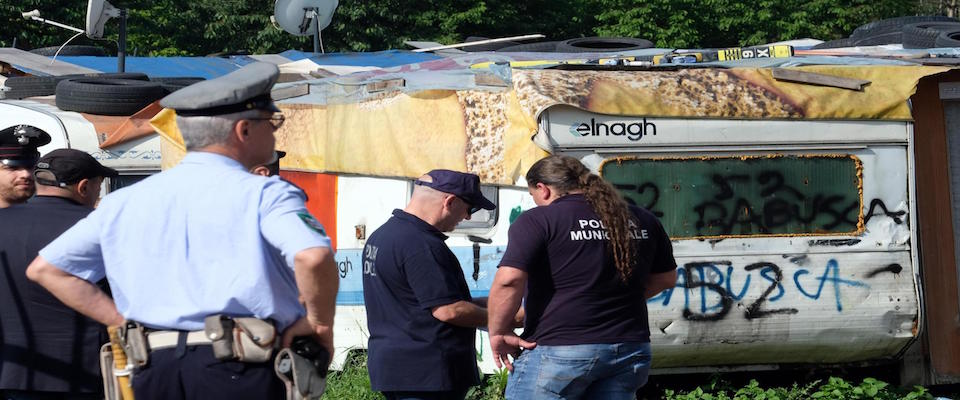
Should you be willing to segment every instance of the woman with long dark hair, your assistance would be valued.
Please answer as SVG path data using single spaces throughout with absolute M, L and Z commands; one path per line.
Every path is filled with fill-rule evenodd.
M 553 155 L 536 162 L 526 174 L 528 189 L 538 207 L 525 212 L 510 226 L 508 244 L 489 295 L 489 330 L 492 349 L 498 366 L 505 365 L 510 371 L 506 393 L 508 399 L 634 399 L 636 390 L 646 383 L 651 359 L 646 300 L 676 283 L 676 266 L 670 241 L 661 224 L 649 211 L 627 204 L 614 187 L 572 157 Z M 523 299 L 526 316 L 523 335 L 514 335 L 511 322 Z

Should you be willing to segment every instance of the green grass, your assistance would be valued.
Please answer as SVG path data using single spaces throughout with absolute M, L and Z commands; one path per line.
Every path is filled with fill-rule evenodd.
M 911 388 L 896 388 L 885 382 L 872 378 L 865 378 L 858 384 L 847 381 L 839 377 L 829 377 L 826 382 L 816 381 L 801 386 L 795 383 L 790 387 L 780 387 L 764 388 L 756 380 L 752 380 L 745 386 L 739 388 L 731 387 L 718 378 L 705 387 L 698 387 L 689 391 L 681 392 L 668 389 L 664 391 L 663 399 L 668 400 L 805 400 L 809 399 L 830 400 L 855 400 L 866 399 L 889 400 L 929 400 L 934 398 L 925 388 L 918 386 Z
M 804 384 L 794 383 L 788 387 L 764 387 L 753 378 L 745 386 L 737 387 L 724 380 L 721 375 L 714 375 L 707 384 L 690 389 L 665 388 L 659 397 L 666 400 L 855 400 L 867 399 L 888 400 L 930 400 L 934 398 L 927 389 L 919 386 L 908 388 L 898 388 L 880 380 L 867 377 L 858 383 L 849 381 L 839 377 L 833 377 Z M 367 400 L 384 399 L 382 395 L 371 390 L 366 367 L 366 353 L 362 351 L 353 351 L 349 356 L 342 371 L 330 373 L 324 399 L 341 400 Z M 505 400 L 503 395 L 508 375 L 505 369 L 498 373 L 485 376 L 480 386 L 472 388 L 467 395 L 466 400 Z
M 328 376 L 327 383 L 327 387 L 323 397 L 325 399 L 360 400 L 381 400 L 385 398 L 380 393 L 372 391 L 369 377 L 367 371 L 366 364 L 367 360 L 365 351 L 352 351 L 348 357 L 342 371 L 331 371 Z
M 366 367 L 366 351 L 352 351 L 348 357 L 342 371 L 331 371 L 328 376 L 327 387 L 323 398 L 333 400 L 381 400 L 385 398 L 379 393 L 372 391 Z M 508 373 L 503 369 L 501 373 L 485 376 L 480 386 L 473 387 L 467 394 L 466 400 L 504 400 L 503 392 L 506 386 Z

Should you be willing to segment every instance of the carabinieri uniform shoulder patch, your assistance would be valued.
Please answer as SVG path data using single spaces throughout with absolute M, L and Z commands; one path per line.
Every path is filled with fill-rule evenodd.
M 323 227 L 321 223 L 314 218 L 311 214 L 303 212 L 297 214 L 302 221 L 309 227 L 322 235 L 327 236 Z

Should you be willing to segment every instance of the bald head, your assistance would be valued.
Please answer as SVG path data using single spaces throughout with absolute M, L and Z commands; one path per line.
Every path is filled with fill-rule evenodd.
M 416 216 L 442 232 L 452 231 L 460 221 L 471 218 L 468 211 L 471 206 L 454 195 L 421 185 L 414 185 L 410 201 L 404 211 Z M 432 182 L 432 176 L 424 175 L 418 179 L 423 182 Z

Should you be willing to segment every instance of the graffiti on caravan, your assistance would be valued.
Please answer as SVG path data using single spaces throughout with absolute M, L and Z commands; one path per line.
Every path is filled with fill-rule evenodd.
M 841 266 L 837 260 L 829 258 L 824 265 L 811 268 L 800 267 L 785 274 L 784 269 L 776 263 L 761 261 L 738 267 L 729 261 L 689 262 L 678 268 L 678 279 L 675 286 L 648 300 L 648 304 L 652 307 L 656 305 L 669 306 L 675 297 L 681 296 L 684 303 L 682 314 L 685 319 L 693 321 L 717 321 L 728 317 L 734 309 L 733 304 L 738 303 L 743 306 L 744 317 L 748 320 L 782 314 L 796 314 L 800 312 L 796 307 L 802 299 L 832 301 L 838 314 L 844 311 L 843 294 L 850 290 L 861 291 L 870 289 L 870 285 L 863 281 L 851 278 L 841 272 Z M 865 276 L 870 279 L 885 273 L 899 274 L 903 269 L 898 263 L 878 268 Z
M 597 136 L 625 136 L 632 141 L 638 141 L 647 135 L 657 135 L 657 129 L 656 124 L 652 122 L 648 122 L 647 118 L 643 118 L 634 122 L 598 122 L 595 118 L 591 118 L 589 122 L 576 122 L 570 126 L 569 130 L 572 135 L 576 137 Z

